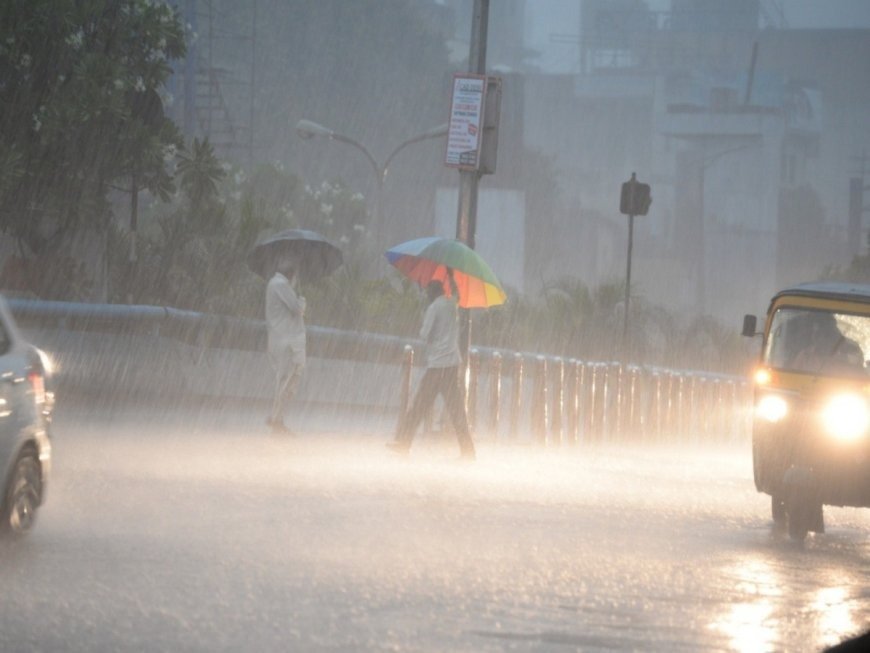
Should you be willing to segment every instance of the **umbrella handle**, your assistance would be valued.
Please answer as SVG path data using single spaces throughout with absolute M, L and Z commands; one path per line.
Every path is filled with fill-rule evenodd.
M 451 292 L 451 296 L 455 297 L 458 301 L 459 295 L 458 288 L 454 278 L 453 271 L 451 267 L 446 267 L 447 278 L 449 283 Z

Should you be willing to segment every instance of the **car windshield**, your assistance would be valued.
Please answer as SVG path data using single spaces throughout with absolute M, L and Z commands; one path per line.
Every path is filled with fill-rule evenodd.
M 780 308 L 774 313 L 764 353 L 764 362 L 773 368 L 796 372 L 835 376 L 853 376 L 866 374 L 866 355 L 870 350 L 870 316 L 838 313 L 814 309 L 794 308 Z

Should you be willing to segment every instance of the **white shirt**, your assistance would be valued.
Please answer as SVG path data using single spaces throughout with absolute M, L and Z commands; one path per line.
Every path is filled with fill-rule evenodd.
M 276 273 L 267 284 L 265 308 L 268 337 L 268 351 L 275 355 L 304 352 L 306 344 L 306 333 L 303 319 L 306 303 L 304 297 L 299 297 L 288 279 L 282 273 Z
M 427 346 L 427 367 L 434 368 L 457 366 L 462 362 L 459 347 L 459 332 L 458 311 L 456 301 L 441 294 L 426 309 L 420 334 Z

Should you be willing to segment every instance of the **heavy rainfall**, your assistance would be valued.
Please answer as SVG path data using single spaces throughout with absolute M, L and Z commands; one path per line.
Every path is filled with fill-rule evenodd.
M 870 387 L 865 381 L 870 340 L 870 258 L 865 215 L 870 209 L 870 3 L 857 0 L 464 0 L 3 0 L 0 14 L 0 651 L 856 651 L 870 636 L 870 484 Z M 818 363 L 824 328 L 834 343 Z

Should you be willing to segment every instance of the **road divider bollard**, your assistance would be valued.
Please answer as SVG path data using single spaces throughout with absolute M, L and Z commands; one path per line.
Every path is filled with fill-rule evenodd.
M 532 400 L 530 414 L 530 422 L 532 436 L 535 442 L 540 445 L 546 445 L 547 411 L 547 362 L 545 357 L 539 355 L 534 360 Z
M 401 392 L 400 403 L 400 415 L 406 414 L 409 409 L 410 398 L 411 394 L 411 386 L 414 357 L 414 350 L 412 345 L 405 345 L 403 349 L 402 362 Z
M 497 439 L 499 432 L 499 426 L 501 407 L 501 379 L 502 355 L 498 352 L 494 352 L 490 361 L 489 378 L 489 428 L 492 437 Z
M 570 444 L 574 444 L 578 441 L 579 425 L 579 376 L 580 364 L 578 360 L 574 359 L 569 359 L 567 363 L 565 379 L 565 395 L 566 417 L 565 440 Z
M 511 393 L 510 437 L 515 440 L 518 436 L 520 422 L 522 411 L 522 406 L 524 375 L 524 362 L 522 353 L 516 353 L 514 356 L 513 375 Z
M 468 364 L 467 393 L 467 416 L 469 427 L 472 433 L 476 432 L 478 411 L 477 411 L 480 370 L 480 351 L 474 347 L 469 350 Z
M 563 358 L 555 358 L 553 362 L 551 402 L 551 410 L 550 443 L 554 445 L 561 445 L 563 437 L 564 390 L 565 372 L 565 366 Z

